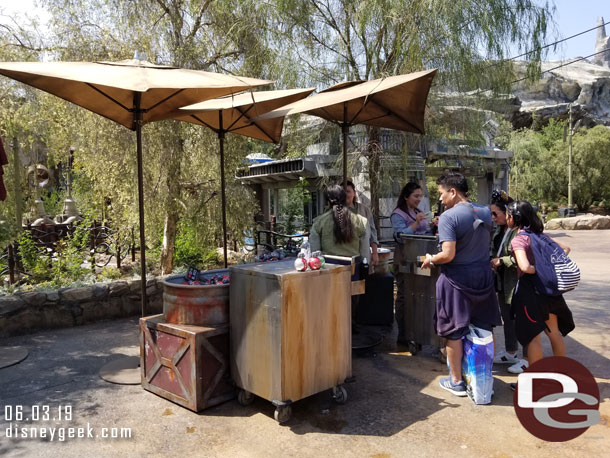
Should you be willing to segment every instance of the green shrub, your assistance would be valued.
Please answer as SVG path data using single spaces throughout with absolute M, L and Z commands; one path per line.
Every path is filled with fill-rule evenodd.
M 107 266 L 102 269 L 102 270 L 98 275 L 98 280 L 116 280 L 120 279 L 122 275 L 121 271 L 117 268 L 112 266 Z
M 218 263 L 218 257 L 215 250 L 202 246 L 195 230 L 192 226 L 181 223 L 176 239 L 174 262 L 175 266 L 192 266 L 201 269 L 213 267 Z
M 558 218 L 559 216 L 558 212 L 556 211 L 552 211 L 547 214 L 546 221 L 550 221 L 552 219 Z

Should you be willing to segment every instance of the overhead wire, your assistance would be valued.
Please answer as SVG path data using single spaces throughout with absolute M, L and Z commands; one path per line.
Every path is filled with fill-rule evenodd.
M 547 73 L 552 71 L 572 64 L 595 56 L 601 54 L 608 52 L 610 49 L 606 49 L 589 55 L 584 57 L 581 57 L 570 62 L 565 63 L 552 68 L 541 72 L 541 74 Z M 527 77 L 523 77 L 523 78 L 518 79 L 511 82 L 510 84 L 513 84 L 527 79 Z
M 607 21 L 594 27 L 565 38 L 534 49 L 525 53 L 488 64 L 488 68 L 499 65 L 505 62 L 511 61 L 535 52 L 555 45 L 574 38 L 602 27 L 610 23 L 610 21 Z M 608 49 L 588 55 L 589 56 L 581 57 L 570 62 L 562 64 L 547 70 L 540 72 L 541 75 L 552 71 L 595 56 L 610 51 Z M 471 96 L 475 96 L 479 94 L 491 90 L 489 89 L 482 89 L 480 88 L 472 93 Z M 508 83 L 511 85 L 528 79 L 528 77 L 523 77 Z
M 558 44 L 574 38 L 597 29 L 606 25 L 610 24 L 610 20 L 604 23 L 597 26 L 576 34 L 543 46 L 537 47 L 534 49 L 513 57 L 508 58 L 500 60 L 500 61 L 489 64 L 489 66 L 495 66 L 500 64 L 506 61 L 514 60 L 519 58 L 533 53 L 539 50 L 545 49 L 549 47 L 554 46 Z

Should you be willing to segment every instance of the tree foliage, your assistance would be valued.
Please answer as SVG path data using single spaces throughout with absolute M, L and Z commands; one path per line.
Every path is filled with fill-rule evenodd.
M 552 121 L 539 132 L 527 129 L 514 132 L 511 136 L 509 147 L 515 154 L 512 163 L 510 193 L 515 198 L 561 204 L 567 203 L 568 191 L 568 143 L 563 137 L 565 122 Z M 591 129 L 581 129 L 575 132 L 572 139 L 573 147 L 573 203 L 581 210 L 586 210 L 595 202 L 610 200 L 610 184 L 607 179 L 610 169 L 610 129 L 604 126 L 597 126 Z
M 151 62 L 276 80 L 276 88 L 312 85 L 322 87 L 348 79 L 367 79 L 430 68 L 440 68 L 436 91 L 487 88 L 501 91 L 511 78 L 508 63 L 490 66 L 489 61 L 505 58 L 510 45 L 526 50 L 535 48 L 545 36 L 552 8 L 531 0 L 491 0 L 487 2 L 464 0 L 270 0 L 263 2 L 251 0 L 37 0 L 51 17 L 44 33 L 35 19 L 16 17 L 0 26 L 0 60 L 60 60 L 113 61 L 131 58 L 135 50 L 145 52 Z M 81 211 L 96 219 L 102 214 L 112 221 L 112 226 L 128 233 L 138 224 L 135 167 L 135 139 L 131 132 L 88 111 L 4 78 L 0 78 L 0 133 L 19 148 L 22 156 L 34 159 L 35 144 L 45 144 L 44 156 L 53 163 L 66 163 L 70 146 L 75 148 L 74 195 Z M 220 221 L 218 138 L 205 128 L 169 121 L 146 125 L 143 132 L 144 150 L 145 216 L 148 246 L 160 247 L 166 272 L 173 267 L 174 242 L 178 239 L 182 258 L 215 250 L 222 239 Z M 302 131 L 302 122 L 290 120 L 288 124 L 301 132 L 277 149 L 237 136 L 228 136 L 226 143 L 227 211 L 230 240 L 240 241 L 244 229 L 251 226 L 257 207 L 251 192 L 234 180 L 235 172 L 249 152 L 261 151 L 295 155 L 318 133 Z M 441 98 L 431 97 L 429 121 L 440 120 Z M 15 219 L 16 201 L 2 208 L 2 217 Z M 23 177 L 14 177 L 11 168 L 5 176 L 12 197 L 12 182 L 23 184 Z M 378 147 L 365 150 L 375 164 Z M 436 127 L 437 132 L 452 132 L 456 129 Z M 383 176 L 376 174 L 372 181 L 380 181 Z M 532 56 L 535 63 L 539 51 Z

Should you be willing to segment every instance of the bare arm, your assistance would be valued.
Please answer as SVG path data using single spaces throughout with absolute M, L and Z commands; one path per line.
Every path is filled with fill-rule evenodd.
M 442 243 L 441 250 L 442 251 L 430 257 L 427 257 L 422 264 L 421 268 L 423 269 L 430 268 L 431 264 L 446 264 L 451 262 L 455 258 L 456 246 L 456 241 L 446 241 Z
M 535 274 L 535 266 L 531 265 L 527 257 L 525 250 L 515 250 L 514 253 L 519 269 L 525 273 L 530 274 Z

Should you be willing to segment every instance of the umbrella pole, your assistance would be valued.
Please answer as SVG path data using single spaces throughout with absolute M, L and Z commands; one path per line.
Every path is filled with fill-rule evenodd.
M 141 93 L 137 91 L 134 95 L 134 104 L 135 108 L 134 117 L 134 121 L 136 130 L 137 152 L 137 165 L 139 212 L 140 246 L 141 276 L 141 313 L 143 317 L 146 316 L 146 266 L 145 243 L 144 214 L 143 174 L 142 147 L 142 138 L 141 134 L 142 124 L 142 113 L 140 109 L 141 97 Z
M 343 124 L 342 126 L 343 136 L 343 179 L 344 187 L 347 186 L 348 173 L 347 172 L 347 146 L 349 126 L 347 124 Z
M 225 133 L 223 129 L 222 111 L 220 109 L 219 113 L 220 129 L 218 132 L 220 151 L 220 164 L 221 186 L 221 195 L 222 217 L 223 243 L 224 267 L 228 268 L 227 255 L 227 234 L 226 211 L 226 191 L 225 174 L 224 151 L 224 137 Z
M 347 103 L 344 103 L 344 121 L 341 126 L 342 127 L 343 141 L 343 183 L 344 189 L 347 189 L 347 177 L 348 179 L 347 170 L 347 142 L 348 138 L 349 126 L 347 122 Z

